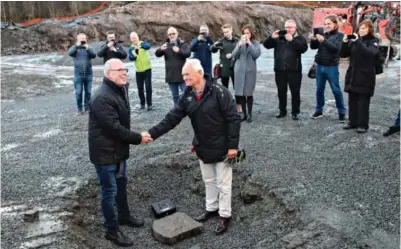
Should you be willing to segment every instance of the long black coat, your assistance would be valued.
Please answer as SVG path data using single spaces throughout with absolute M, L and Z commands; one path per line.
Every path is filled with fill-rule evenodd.
M 90 160 L 94 165 L 105 164 L 113 164 L 129 158 L 129 144 L 140 144 L 142 139 L 141 134 L 130 130 L 130 108 L 128 96 L 128 86 L 123 88 L 119 87 L 108 78 L 104 78 L 103 82 L 92 96 L 89 107 L 90 108 L 89 117 L 88 137 Z
M 340 50 L 340 57 L 344 58 L 346 57 L 350 57 L 349 66 L 346 73 L 344 91 L 366 95 L 373 96 L 376 82 L 376 64 L 381 63 L 382 59 L 380 56 L 379 47 L 379 40 L 372 36 L 366 36 L 358 39 L 354 42 L 342 42 Z
M 155 53 L 156 57 L 160 57 L 164 56 L 165 62 L 165 81 L 168 83 L 184 83 L 182 73 L 182 69 L 185 63 L 187 58 L 191 56 L 191 52 L 188 46 L 183 40 L 177 39 L 177 47 L 179 47 L 179 51 L 177 53 L 172 50 L 173 46 L 170 42 L 166 50 L 157 49 Z
M 238 149 L 240 134 L 240 130 L 241 118 L 236 109 L 236 105 L 228 89 L 216 83 L 209 75 L 204 75 L 207 80 L 202 99 L 198 101 L 196 96 L 191 87 L 187 88 L 180 100 L 178 106 L 171 110 L 161 122 L 149 130 L 149 133 L 153 139 L 156 139 L 169 131 L 179 124 L 185 116 L 189 116 L 195 135 L 193 141 L 193 145 L 197 155 L 204 163 L 217 163 L 223 161 L 229 149 Z

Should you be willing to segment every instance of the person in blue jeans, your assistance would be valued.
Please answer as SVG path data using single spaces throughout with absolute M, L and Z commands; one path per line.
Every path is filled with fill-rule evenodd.
M 388 136 L 389 136 L 398 132 L 400 132 L 400 109 L 398 113 L 398 114 L 393 126 L 389 127 L 389 128 L 384 134 L 383 132 L 383 136 L 387 137 Z
M 133 246 L 133 241 L 122 233 L 119 226 L 124 225 L 132 227 L 140 227 L 144 225 L 143 218 L 131 216 L 128 204 L 127 195 L 127 185 L 128 181 L 127 172 L 127 160 L 129 157 L 130 144 L 145 144 L 153 140 L 151 137 L 143 133 L 141 134 L 130 129 L 131 125 L 130 104 L 128 96 L 127 74 L 127 70 L 121 60 L 113 58 L 108 60 L 105 64 L 103 82 L 97 89 L 92 98 L 89 106 L 90 110 L 89 115 L 88 137 L 89 153 L 91 163 L 95 165 L 101 189 L 101 205 L 107 229 L 105 238 L 120 246 Z M 116 203 L 118 215 L 116 215 L 114 209 Z
M 168 36 L 167 41 L 160 48 L 156 50 L 155 54 L 158 58 L 164 56 L 165 64 L 165 79 L 168 84 L 173 97 L 173 100 L 175 107 L 178 103 L 180 98 L 179 89 L 183 93 L 186 88 L 182 74 L 182 69 L 186 61 L 186 59 L 190 57 L 191 52 L 187 44 L 182 40 L 178 38 L 178 31 L 174 27 L 170 27 L 167 32 Z
M 93 76 L 92 65 L 91 60 L 95 58 L 96 54 L 92 48 L 88 46 L 87 41 L 87 36 L 83 33 L 77 34 L 77 43 L 71 47 L 68 51 L 69 56 L 74 57 L 74 84 L 76 100 L 77 108 L 77 115 L 80 115 L 84 113 L 83 110 L 88 111 L 88 106 L 91 96 L 92 84 Z M 82 104 L 82 100 L 83 90 L 85 91 L 84 104 Z
M 325 30 L 324 34 L 314 34 L 311 38 L 310 49 L 318 49 L 315 59 L 316 64 L 316 104 L 315 111 L 311 118 L 315 119 L 323 117 L 323 109 L 325 102 L 325 98 L 324 94 L 326 85 L 326 81 L 328 81 L 334 95 L 339 117 L 339 121 L 344 124 L 345 120 L 345 115 L 347 111 L 345 107 L 344 100 L 339 81 L 339 68 L 338 68 L 340 59 L 339 54 L 341 43 L 344 35 L 338 31 L 338 20 L 336 15 L 329 15 L 324 18 L 324 26 Z

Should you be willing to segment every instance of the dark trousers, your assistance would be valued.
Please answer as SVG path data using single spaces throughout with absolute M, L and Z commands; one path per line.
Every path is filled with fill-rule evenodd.
M 248 113 L 251 118 L 252 116 L 253 105 L 254 99 L 253 101 L 253 96 L 239 96 L 235 95 L 236 103 L 241 105 L 241 107 L 244 117 L 247 117 L 247 107 L 248 109 Z
M 291 92 L 292 104 L 292 114 L 300 114 L 300 92 L 302 76 L 302 72 L 277 71 L 275 74 L 275 79 L 277 87 L 278 92 L 279 106 L 280 113 L 287 113 L 287 86 L 289 86 Z
M 118 212 L 118 216 L 124 218 L 128 218 L 130 214 L 127 198 L 127 184 L 128 180 L 127 175 L 127 168 L 126 161 L 123 161 L 118 164 L 112 164 L 96 165 L 95 164 L 99 182 L 101 187 L 101 203 L 103 214 L 108 230 L 113 231 L 118 230 L 118 223 L 117 216 L 114 209 L 116 204 Z
M 400 127 L 400 111 L 399 111 L 396 119 L 394 125 L 396 127 Z
M 232 85 L 233 85 L 233 89 L 235 89 L 234 77 L 233 73 L 231 76 L 226 77 L 221 77 L 222 85 L 226 87 L 228 90 L 229 84 L 230 77 L 231 77 Z
M 149 70 L 148 70 L 144 72 L 136 72 L 136 79 L 138 91 L 138 94 L 140 101 L 141 106 L 145 105 L 145 102 L 144 85 L 146 89 L 146 102 L 147 106 L 152 106 L 152 72 L 150 68 Z
M 369 113 L 370 99 L 371 97 L 367 95 L 363 95 L 355 93 L 349 93 L 349 124 L 352 126 L 360 128 L 368 129 L 369 127 Z

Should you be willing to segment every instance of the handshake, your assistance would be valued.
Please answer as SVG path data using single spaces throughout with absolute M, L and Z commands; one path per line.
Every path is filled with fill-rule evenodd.
M 141 135 L 142 137 L 141 144 L 147 144 L 153 141 L 153 139 L 149 133 L 147 132 L 142 132 Z

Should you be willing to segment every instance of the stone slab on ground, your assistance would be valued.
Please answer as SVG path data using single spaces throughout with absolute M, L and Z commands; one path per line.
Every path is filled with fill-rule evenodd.
M 178 242 L 191 237 L 197 235 L 201 233 L 203 229 L 203 225 L 192 218 L 186 214 L 181 212 L 178 212 L 160 219 L 154 221 L 152 225 L 152 230 L 154 238 L 162 243 L 172 245 Z

